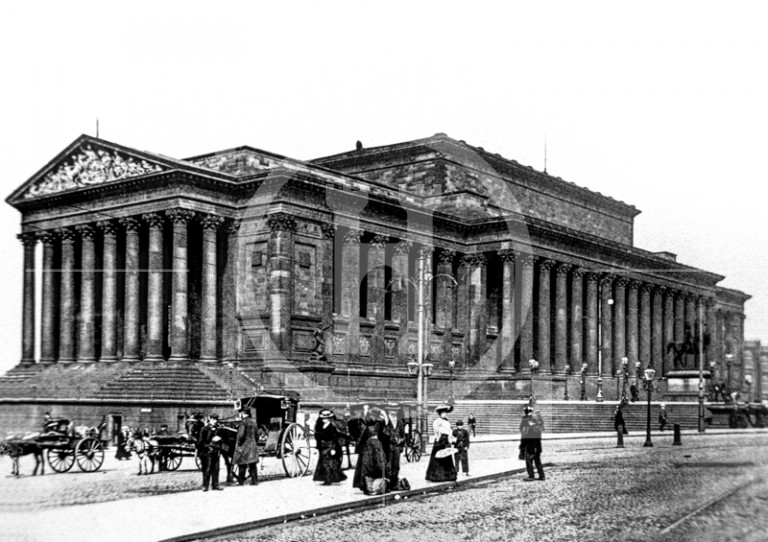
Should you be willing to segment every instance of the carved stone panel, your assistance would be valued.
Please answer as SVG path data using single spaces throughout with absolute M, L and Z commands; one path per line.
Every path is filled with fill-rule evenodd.
M 332 354 L 345 354 L 345 335 L 341 334 L 334 334 L 332 338 Z

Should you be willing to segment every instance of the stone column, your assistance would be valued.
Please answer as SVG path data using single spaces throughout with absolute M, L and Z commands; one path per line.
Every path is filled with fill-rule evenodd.
M 321 224 L 322 238 L 318 246 L 319 250 L 319 264 L 321 272 L 321 320 L 320 325 L 323 334 L 325 362 L 331 364 L 333 355 L 334 313 L 335 288 L 334 279 L 336 226 L 333 222 L 333 217 L 328 217 L 329 222 Z
M 586 308 L 586 317 L 587 321 L 586 334 L 586 363 L 589 365 L 587 370 L 589 374 L 597 374 L 598 370 L 598 349 L 602 347 L 598 343 L 598 321 L 600 317 L 598 313 L 598 299 L 599 295 L 598 288 L 600 277 L 599 273 L 589 272 L 586 277 L 587 281 Z
M 100 362 L 117 362 L 117 277 L 116 273 L 117 263 L 117 224 L 113 221 L 101 221 L 96 224 L 103 232 L 103 256 L 102 273 L 103 271 L 101 310 L 101 347 Z
M 487 262 L 485 255 L 481 253 L 475 253 L 464 256 L 470 267 L 470 322 L 469 331 L 470 341 L 469 348 L 471 361 L 477 363 L 485 350 L 487 333 L 487 300 L 486 296 L 487 280 L 486 268 Z
M 541 373 L 550 373 L 552 369 L 551 357 L 550 353 L 551 349 L 551 316 L 550 273 L 556 262 L 549 260 L 542 260 L 539 265 L 539 288 L 538 311 L 538 358 Z
M 514 354 L 515 334 L 516 325 L 515 320 L 515 253 L 511 250 L 504 250 L 499 252 L 499 256 L 502 262 L 503 268 L 502 297 L 501 353 L 500 362 L 500 369 L 507 371 L 513 371 L 515 358 Z
M 95 249 L 94 245 L 95 229 L 90 225 L 81 225 L 76 228 L 80 234 L 81 244 L 80 302 L 77 362 L 95 362 L 95 265 Z
M 654 286 L 645 282 L 640 289 L 640 326 L 639 357 L 644 367 L 652 364 L 651 351 L 651 292 Z
M 35 248 L 38 241 L 34 233 L 24 233 L 17 236 L 19 240 L 23 243 L 24 250 L 23 273 L 23 303 L 22 326 L 22 352 L 21 363 L 25 363 L 30 364 L 35 362 Z
M 188 232 L 189 222 L 194 216 L 194 211 L 178 208 L 165 211 L 172 224 L 172 255 L 172 278 L 170 342 L 171 350 L 170 361 L 184 361 L 189 359 L 189 343 L 188 282 L 189 278 L 188 265 Z
M 555 307 L 555 354 L 553 368 L 556 373 L 561 374 L 565 374 L 565 367 L 568 362 L 568 323 L 567 302 L 568 274 L 572 267 L 570 264 L 560 264 L 556 266 Z
M 470 293 L 471 289 L 471 265 L 466 254 L 462 256 L 458 270 L 458 286 L 457 290 L 456 315 L 457 327 L 463 335 L 462 344 L 462 362 L 468 366 L 471 358 L 470 343 L 470 315 L 471 297 Z
M 652 302 L 652 328 L 651 347 L 652 355 L 651 357 L 653 366 L 661 370 L 663 376 L 665 368 L 664 365 L 663 340 L 663 328 L 664 324 L 663 315 L 663 295 L 665 288 L 662 286 L 657 286 L 653 289 Z
M 613 277 L 609 276 L 604 276 L 600 282 L 601 300 L 601 322 L 600 320 L 602 342 L 601 346 L 602 354 L 602 375 L 607 376 L 612 376 L 613 359 L 612 340 L 613 334 L 612 287 Z
M 142 214 L 143 219 L 149 226 L 148 283 L 147 330 L 146 361 L 163 361 L 163 270 L 164 266 L 163 255 L 163 235 L 164 217 L 156 213 Z
M 368 293 L 367 297 L 368 307 L 367 312 L 368 318 L 374 318 L 374 326 L 371 343 L 371 361 L 376 364 L 384 363 L 385 353 L 384 337 L 385 317 L 385 290 L 386 286 L 385 279 L 385 249 L 389 236 L 376 234 L 369 246 L 367 280 Z
M 203 231 L 202 286 L 201 328 L 201 345 L 200 362 L 214 362 L 218 360 L 217 351 L 217 251 L 218 247 L 217 238 L 218 228 L 225 222 L 223 217 L 212 215 L 208 215 L 201 218 Z
M 664 289 L 664 312 L 663 319 L 664 337 L 663 341 L 665 349 L 669 343 L 674 341 L 675 321 L 675 291 L 668 289 Z M 663 357 L 664 363 L 662 374 L 665 375 L 673 369 L 673 355 L 665 350 Z
M 359 357 L 360 351 L 360 325 L 359 314 L 360 296 L 359 292 L 360 278 L 360 240 L 363 232 L 357 229 L 349 229 L 345 235 L 344 245 L 342 251 L 342 315 L 349 320 L 346 338 L 346 353 L 352 357 Z
M 614 335 L 613 353 L 615 366 L 614 368 L 616 376 L 620 376 L 622 371 L 621 359 L 626 356 L 626 287 L 629 281 L 624 277 L 618 277 L 614 282 L 614 323 L 613 327 Z
M 629 370 L 631 375 L 635 375 L 635 364 L 639 359 L 639 300 L 638 293 L 641 283 L 635 280 L 631 280 L 628 285 L 627 298 L 627 356 L 629 359 Z
M 581 268 L 576 267 L 572 272 L 571 289 L 571 308 L 570 331 L 570 362 L 573 372 L 580 372 L 583 361 L 583 351 L 582 347 L 583 339 L 583 279 L 585 271 Z
M 412 245 L 410 241 L 400 241 L 395 247 L 392 259 L 393 279 L 397 279 L 397 285 L 392 294 L 392 320 L 399 323 L 396 363 L 400 367 L 408 354 L 409 341 L 408 336 L 408 299 L 412 291 L 409 281 L 409 256 Z M 357 238 L 353 235 L 353 243 L 359 242 L 359 234 Z M 346 276 L 346 267 L 344 273 Z
M 41 363 L 52 363 L 56 361 L 56 331 L 54 289 L 54 256 L 55 246 L 58 236 L 51 231 L 41 233 L 39 237 L 43 244 L 43 266 L 41 300 Z
M 717 353 L 718 349 L 717 334 L 716 332 L 717 328 L 715 312 L 715 299 L 711 297 L 707 297 L 705 303 L 705 316 L 706 320 L 705 337 L 709 336 L 709 342 L 705 352 L 705 368 L 709 369 L 712 362 L 717 363 L 718 359 Z
M 453 281 L 445 277 L 440 277 L 436 279 L 437 281 L 437 324 L 443 331 L 442 349 L 447 360 L 451 359 L 453 344 L 454 295 L 455 290 Z M 442 249 L 438 256 L 437 274 L 453 276 L 453 261 L 456 255 L 454 251 L 446 249 Z
M 520 320 L 521 324 L 520 337 L 520 350 L 521 368 L 528 371 L 528 361 L 534 357 L 533 342 L 533 315 L 534 309 L 533 305 L 534 267 L 536 257 L 529 254 L 522 257 L 521 287 L 520 290 Z
M 59 351 L 58 362 L 63 363 L 70 363 L 75 361 L 75 323 L 76 319 L 75 310 L 75 278 L 74 274 L 75 256 L 75 250 L 74 246 L 76 235 L 75 229 L 65 228 L 59 231 L 61 242 L 61 266 L 59 312 Z
M 674 299 L 674 342 L 678 343 L 682 343 L 684 339 L 685 327 L 685 317 L 684 313 L 685 295 L 682 291 L 676 291 Z M 674 369 L 678 369 L 680 367 L 674 367 Z
M 237 306 L 238 261 L 239 255 L 238 234 L 241 223 L 240 219 L 228 219 L 225 226 L 226 242 L 226 254 L 225 267 L 222 278 L 222 311 L 223 329 L 222 356 L 224 361 L 231 362 L 238 360 L 241 341 L 242 328 Z
M 695 329 L 696 325 L 696 320 L 698 316 L 696 306 L 697 296 L 692 293 L 688 293 L 685 297 L 684 314 L 685 324 L 692 337 L 696 336 L 697 330 Z
M 126 230 L 126 240 L 124 308 L 123 361 L 139 361 L 139 355 L 139 238 L 140 222 L 133 218 L 123 218 L 119 220 Z

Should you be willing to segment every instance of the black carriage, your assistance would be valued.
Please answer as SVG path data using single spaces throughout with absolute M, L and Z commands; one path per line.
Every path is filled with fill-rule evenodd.
M 103 445 L 95 428 L 89 427 L 74 427 L 69 419 L 59 419 L 47 423 L 44 432 L 30 438 L 26 442 L 32 442 L 44 451 L 51 469 L 58 473 L 68 472 L 76 462 L 82 472 L 95 472 L 102 466 L 105 455 Z
M 299 393 L 288 392 L 284 394 L 263 394 L 242 398 L 235 402 L 235 410 L 249 409 L 258 427 L 258 444 L 260 457 L 275 457 L 281 460 L 285 472 L 288 477 L 299 477 L 305 475 L 309 468 L 311 453 L 308 428 L 296 422 L 299 400 Z

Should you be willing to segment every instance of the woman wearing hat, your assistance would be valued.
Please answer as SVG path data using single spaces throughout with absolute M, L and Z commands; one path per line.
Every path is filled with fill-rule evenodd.
M 444 455 L 439 451 L 451 448 L 452 443 L 456 440 L 452 433 L 451 425 L 447 418 L 447 414 L 453 410 L 453 407 L 449 405 L 441 405 L 436 408 L 436 412 L 438 416 L 433 423 L 434 442 L 427 470 L 426 477 L 428 481 L 438 482 L 445 481 L 456 481 L 457 475 L 453 455 Z
M 346 475 L 341 471 L 342 453 L 342 444 L 343 436 L 338 430 L 334 413 L 328 409 L 322 409 L 319 414 L 314 430 L 319 456 L 317 467 L 313 476 L 313 481 L 322 481 L 324 485 L 330 485 L 347 479 Z

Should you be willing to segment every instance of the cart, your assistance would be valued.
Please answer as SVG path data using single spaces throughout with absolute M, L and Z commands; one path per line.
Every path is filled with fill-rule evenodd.
M 242 398 L 235 402 L 235 410 L 250 409 L 258 428 L 258 439 L 259 455 L 265 457 L 275 457 L 281 460 L 284 471 L 288 477 L 299 477 L 305 475 L 309 468 L 311 453 L 308 428 L 296 422 L 299 399 L 299 393 L 288 392 L 284 394 L 263 394 Z
M 68 472 L 76 462 L 81 472 L 94 472 L 100 469 L 104 460 L 104 449 L 101 440 L 95 435 L 92 428 L 82 427 L 74 428 L 69 419 L 60 419 L 49 423 L 45 432 L 21 440 L 28 445 L 32 444 L 38 447 L 45 454 L 51 469 L 58 473 Z M 15 441 L 8 441 L 12 444 Z

